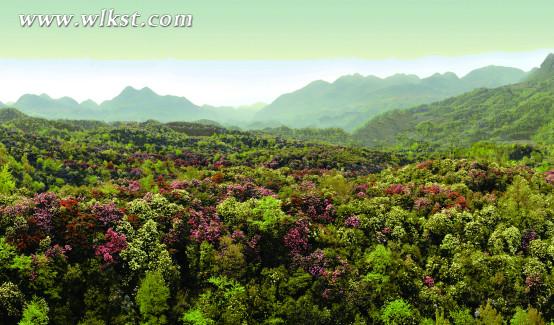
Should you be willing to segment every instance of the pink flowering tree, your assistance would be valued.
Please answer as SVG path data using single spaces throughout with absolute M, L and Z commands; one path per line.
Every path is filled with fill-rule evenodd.
M 101 257 L 105 263 L 110 263 L 114 262 L 115 256 L 127 247 L 127 240 L 125 234 L 120 234 L 115 231 L 110 227 L 105 234 L 106 243 L 96 246 L 95 255 Z
M 189 210 L 190 216 L 188 222 L 190 229 L 190 238 L 199 243 L 206 241 L 213 243 L 217 241 L 222 235 L 224 226 L 217 214 L 213 208 L 207 208 L 200 210 L 195 210 L 193 209 Z
M 91 213 L 104 225 L 113 224 L 118 221 L 123 217 L 123 212 L 112 202 L 105 204 L 101 204 L 97 203 L 93 205 L 91 209 Z

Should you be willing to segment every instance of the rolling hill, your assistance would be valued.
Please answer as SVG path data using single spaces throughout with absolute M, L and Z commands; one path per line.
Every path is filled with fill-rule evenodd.
M 462 78 L 453 73 L 435 74 L 427 78 L 421 79 L 414 75 L 399 74 L 383 79 L 373 76 L 364 77 L 359 74 L 341 77 L 334 82 L 316 81 L 297 91 L 283 95 L 256 114 L 255 120 L 261 121 L 274 120 L 291 127 L 339 127 L 351 130 L 370 118 L 386 111 L 399 108 L 406 108 L 425 103 L 429 103 L 467 92 L 477 88 L 485 87 L 492 88 L 521 81 L 525 78 L 526 73 L 520 69 L 493 66 L 489 66 L 471 72 Z
M 455 145 L 462 146 L 478 141 L 487 140 L 499 142 L 510 141 L 526 142 L 533 141 L 553 143 L 554 137 L 551 130 L 554 126 L 554 55 L 549 55 L 539 69 L 532 72 L 527 80 L 517 84 L 491 89 L 478 89 L 468 93 L 441 101 L 404 110 L 395 110 L 376 117 L 354 132 L 354 138 L 361 144 L 375 146 L 405 145 L 416 142 L 427 142 L 437 146 Z
M 3 123 L 19 119 L 23 119 L 28 117 L 27 116 L 19 111 L 15 109 L 9 108 L 1 108 L 0 106 L 0 124 Z

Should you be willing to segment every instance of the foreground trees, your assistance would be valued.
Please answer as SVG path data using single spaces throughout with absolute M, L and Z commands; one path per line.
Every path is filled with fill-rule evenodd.
M 237 133 L 190 137 L 163 126 L 144 125 L 140 128 L 53 128 L 47 125 L 30 130 L 20 126 L 0 127 L 6 147 L 2 162 L 10 167 L 4 178 L 16 183 L 0 195 L 0 324 L 312 324 L 543 324 L 554 319 L 554 186 L 548 164 L 497 163 L 459 159 L 424 160 L 410 164 L 399 155 L 285 141 L 281 139 Z M 22 141 L 35 136 L 35 142 Z

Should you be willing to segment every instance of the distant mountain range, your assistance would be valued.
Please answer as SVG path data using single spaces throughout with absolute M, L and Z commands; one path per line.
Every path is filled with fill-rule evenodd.
M 46 95 L 23 95 L 17 102 L 10 106 L 18 109 L 28 115 L 53 119 L 82 119 L 112 121 L 142 121 L 153 119 L 163 122 L 180 121 L 212 120 L 228 126 L 232 125 L 244 128 L 261 128 L 285 125 L 292 127 L 338 127 L 351 130 L 380 113 L 399 108 L 406 108 L 443 99 L 482 87 L 492 88 L 521 81 L 528 75 L 524 71 L 513 68 L 491 66 L 475 70 L 460 79 L 453 73 L 438 74 L 422 79 L 414 75 L 399 74 L 386 78 L 356 75 L 343 76 L 332 83 L 316 81 L 293 93 L 282 95 L 268 106 L 258 105 L 240 108 L 226 107 L 198 106 L 184 97 L 158 95 L 149 88 L 137 89 L 128 86 L 116 97 L 98 104 L 90 100 L 80 103 L 69 97 L 54 99 Z
M 554 143 L 554 54 L 550 54 L 539 69 L 533 70 L 524 82 L 494 89 L 478 89 L 468 93 L 431 104 L 422 105 L 410 109 L 390 111 L 374 118 L 353 134 L 355 140 L 365 145 L 376 146 L 407 145 L 415 142 L 419 143 L 426 142 L 437 146 L 464 145 L 483 140 L 502 142 L 525 142 L 534 141 L 546 143 Z
M 427 78 L 421 79 L 414 75 L 399 74 L 383 79 L 373 76 L 350 75 L 342 77 L 331 83 L 323 81 L 314 81 L 302 89 L 281 96 L 256 114 L 255 120 L 262 121 L 274 120 L 291 127 L 340 127 L 350 131 L 374 116 L 392 109 L 406 108 L 425 103 L 429 103 L 467 92 L 477 88 L 493 88 L 522 81 L 526 77 L 527 73 L 519 69 L 493 66 L 489 66 L 471 72 L 462 78 L 453 73 L 435 74 Z
M 442 94 L 461 89 L 460 83 L 469 84 L 485 84 L 490 87 L 496 83 L 505 83 L 522 76 L 524 81 L 495 88 L 478 88 L 463 94 L 436 102 L 405 109 L 394 109 L 372 118 L 351 135 L 339 129 L 299 129 L 277 128 L 263 131 L 279 135 L 308 140 L 327 141 L 338 143 L 356 143 L 367 146 L 398 146 L 405 148 L 415 143 L 419 144 L 426 143 L 435 147 L 465 146 L 477 141 L 514 142 L 525 143 L 534 142 L 554 144 L 554 54 L 550 54 L 540 67 L 526 74 L 515 69 L 492 67 L 477 70 L 460 79 L 452 74 L 435 75 L 421 80 L 415 76 L 399 75 L 383 79 L 374 77 L 350 76 L 344 77 L 333 83 L 315 82 L 295 93 L 283 96 L 266 108 L 260 109 L 261 105 L 249 108 L 242 108 L 198 106 L 182 97 L 158 95 L 148 88 L 138 90 L 129 87 L 113 99 L 99 104 L 90 101 L 79 103 L 70 98 L 53 99 L 45 95 L 23 95 L 14 106 L 30 115 L 51 118 L 111 120 L 139 120 L 155 119 L 163 122 L 180 120 L 191 121 L 214 128 L 221 127 L 215 122 L 220 119 L 227 122 L 240 120 L 242 112 L 259 115 L 275 108 L 280 101 L 298 102 L 292 99 L 302 93 L 314 103 L 324 98 L 338 105 L 346 103 L 345 97 L 367 98 L 363 94 L 373 93 L 367 89 L 374 87 L 374 92 L 393 93 L 400 89 L 414 98 L 420 98 L 416 90 L 442 89 Z M 25 115 L 17 110 L 5 108 L 0 111 L 0 122 L 25 119 Z M 189 128 L 185 123 L 168 123 L 175 128 Z M 317 106 L 309 105 L 313 115 L 318 114 Z M 269 125 L 274 122 L 263 120 L 258 125 Z M 297 114 L 299 119 L 304 116 L 302 111 Z M 320 91 L 321 86 L 329 91 Z
M 184 97 L 159 95 L 149 88 L 137 89 L 128 86 L 116 97 L 98 104 L 90 100 L 80 103 L 69 97 L 54 99 L 45 94 L 39 95 L 24 95 L 16 102 L 12 106 L 29 115 L 39 117 L 55 119 L 84 119 L 110 121 L 143 121 L 154 119 L 162 122 L 179 121 L 194 121 L 202 119 L 211 119 L 230 124 L 239 123 L 250 119 L 259 106 L 238 108 L 226 107 L 198 106 Z

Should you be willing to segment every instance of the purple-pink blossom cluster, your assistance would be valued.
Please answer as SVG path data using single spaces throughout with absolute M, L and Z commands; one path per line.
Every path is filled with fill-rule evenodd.
M 273 196 L 276 194 L 271 190 L 263 187 L 257 186 L 249 182 L 242 184 L 231 184 L 226 187 L 226 197 L 234 197 L 240 201 L 245 201 L 251 198 L 260 198 L 266 196 Z
M 235 241 L 241 240 L 241 239 L 245 238 L 245 235 L 243 231 L 239 230 L 236 230 L 231 234 L 231 238 Z
M 327 261 L 324 252 L 319 249 L 309 255 L 309 256 L 305 257 L 303 262 L 306 266 L 307 272 L 316 277 L 320 277 L 325 275 L 326 271 L 325 269 L 327 265 Z
M 114 255 L 119 253 L 127 247 L 127 243 L 126 236 L 118 233 L 111 228 L 109 228 L 105 235 L 106 242 L 96 247 L 95 255 L 102 257 L 105 263 L 110 263 L 114 261 Z
M 306 256 L 298 255 L 294 257 L 294 264 L 302 268 L 312 276 L 324 278 L 329 285 L 336 285 L 340 278 L 346 273 L 349 266 L 347 261 L 339 256 L 331 257 L 326 256 L 323 250 L 318 249 Z
M 27 200 L 22 201 L 24 202 L 20 202 L 14 205 L 9 205 L 4 207 L 0 209 L 0 213 L 10 217 L 12 219 L 18 216 L 23 216 L 28 215 L 28 214 L 31 210 L 31 204 L 32 203 Z
M 345 226 L 349 227 L 350 228 L 357 228 L 359 227 L 361 223 L 359 218 L 356 216 L 349 216 L 345 221 Z
M 97 203 L 93 205 L 91 209 L 91 213 L 96 216 L 96 218 L 100 221 L 105 225 L 111 224 L 116 222 L 120 220 L 123 216 L 123 212 L 112 202 L 105 204 L 101 204 Z
M 435 283 L 433 277 L 429 276 L 425 276 L 423 279 L 423 282 L 426 287 L 433 287 Z
M 534 240 L 537 239 L 537 233 L 533 230 L 527 230 L 522 237 L 522 249 L 523 251 L 527 251 L 530 243 Z
M 119 186 L 119 190 L 122 192 L 129 194 L 135 194 L 139 192 L 140 192 L 141 188 L 140 183 L 136 180 L 123 180 L 123 185 Z
M 335 218 L 336 210 L 330 198 L 322 198 L 314 194 L 305 194 L 300 197 L 292 198 L 290 203 L 297 208 L 301 213 L 313 220 L 318 222 L 327 223 L 333 222 Z
M 421 197 L 414 200 L 414 208 L 417 210 L 425 210 L 430 208 L 431 207 L 432 207 L 433 202 L 429 199 L 425 197 Z
M 369 185 L 367 184 L 360 184 L 355 187 L 354 192 L 357 195 L 355 196 L 361 199 L 366 197 L 367 195 L 367 190 L 369 189 Z
M 408 190 L 407 187 L 402 184 L 391 184 L 385 191 L 386 194 L 389 195 L 395 195 L 406 194 Z
M 66 253 L 72 250 L 72 247 L 69 245 L 64 245 L 63 247 L 57 244 L 53 245 L 55 246 L 50 247 L 46 250 L 45 255 L 49 258 L 53 258 L 57 256 L 60 256 L 64 258 L 66 257 Z
M 204 241 L 215 242 L 219 239 L 223 231 L 223 224 L 221 221 L 214 208 L 210 207 L 198 211 L 193 209 L 189 209 L 190 216 L 188 222 L 190 229 L 190 238 L 199 243 Z
M 308 251 L 309 247 L 309 235 L 310 233 L 308 220 L 303 219 L 296 222 L 293 227 L 288 230 L 283 239 L 284 245 L 290 250 L 291 254 L 295 255 L 304 254 Z
M 183 190 L 189 187 L 190 186 L 190 182 L 185 180 L 173 180 L 170 185 L 170 189 L 175 190 Z
M 130 175 L 134 177 L 138 177 L 137 178 L 143 175 L 143 173 L 142 169 L 138 168 L 132 168 L 129 172 Z
M 35 209 L 33 217 L 36 225 L 44 231 L 49 232 L 52 228 L 52 220 L 55 214 L 60 206 L 60 201 L 58 197 L 54 193 L 50 192 L 36 194 L 33 200 L 35 205 Z

